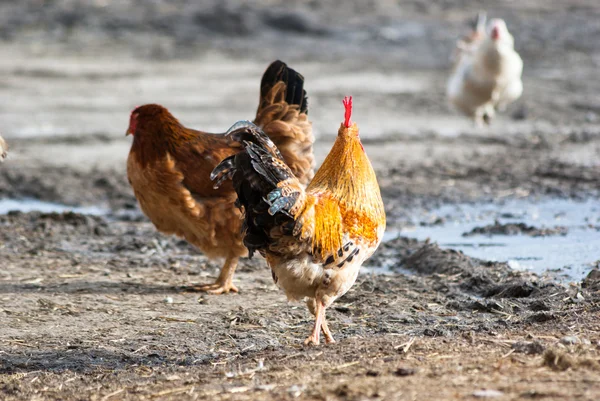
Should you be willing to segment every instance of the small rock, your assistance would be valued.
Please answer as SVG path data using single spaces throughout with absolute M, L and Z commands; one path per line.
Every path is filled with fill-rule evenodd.
M 562 338 L 561 338 L 560 342 L 563 344 L 568 345 L 572 345 L 577 344 L 581 342 L 579 338 L 576 336 L 566 336 Z
M 500 391 L 496 390 L 489 389 L 485 389 L 483 390 L 478 390 L 474 392 L 473 391 L 473 396 L 477 398 L 491 398 L 500 397 L 504 395 L 504 393 Z
M 289 393 L 291 397 L 296 398 L 300 396 L 303 392 L 305 390 L 305 386 L 292 385 L 292 386 L 288 388 L 288 393 Z
M 600 281 L 600 269 L 595 268 L 590 271 L 587 277 L 588 280 L 599 281 Z
M 578 291 L 575 297 L 572 297 L 572 301 L 575 303 L 580 303 L 584 301 L 585 299 L 581 293 L 579 292 Z
M 556 319 L 556 315 L 554 313 L 550 312 L 537 312 L 527 317 L 526 321 L 530 323 L 540 323 L 549 321 L 554 320 Z
M 334 309 L 339 312 L 347 314 L 348 313 L 351 311 L 349 307 L 342 305 L 338 306 L 337 305 Z
M 394 373 L 397 376 L 401 376 L 401 377 L 413 375 L 416 373 L 416 369 L 412 368 L 399 367 Z
M 587 276 L 582 282 L 581 286 L 584 288 L 593 288 L 599 285 L 600 283 L 600 269 L 596 268 L 595 268 L 591 270 Z
M 518 342 L 513 344 L 512 347 L 513 350 L 518 353 L 522 353 L 530 355 L 535 355 L 544 353 L 545 348 L 540 342 L 535 341 L 533 342 Z
M 173 302 L 174 302 L 172 297 L 168 296 L 164 298 L 163 301 L 166 304 L 173 304 Z
M 543 301 L 541 300 L 536 300 L 530 304 L 529 308 L 533 311 L 538 311 L 536 312 L 543 311 L 550 311 L 551 307 Z

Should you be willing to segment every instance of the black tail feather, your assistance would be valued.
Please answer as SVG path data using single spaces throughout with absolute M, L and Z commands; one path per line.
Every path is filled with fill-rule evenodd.
M 232 179 L 235 172 L 235 155 L 228 157 L 219 163 L 211 173 L 209 178 L 214 181 L 213 188 L 217 189 L 221 186 L 223 182 L 227 180 Z
M 268 67 L 263 76 L 261 82 L 261 99 L 265 97 L 274 85 L 278 82 L 282 81 L 286 83 L 286 95 L 285 99 L 288 104 L 292 104 L 300 106 L 300 111 L 306 114 L 308 109 L 308 101 L 306 92 L 303 87 L 304 83 L 304 77 L 299 73 L 289 67 L 283 62 L 279 60 L 276 60 Z
M 270 230 L 274 227 L 282 227 L 281 232 L 292 233 L 297 227 L 290 212 L 299 198 L 300 194 L 297 180 L 273 143 L 260 128 L 251 123 L 243 122 L 233 126 L 227 134 L 232 140 L 241 144 L 244 150 L 237 154 L 224 159 L 212 172 L 210 177 L 217 187 L 227 180 L 231 179 L 238 198 L 235 204 L 244 209 L 245 213 L 243 227 L 244 243 L 251 255 L 256 250 L 262 251 L 271 243 Z M 297 186 L 286 185 L 279 187 L 284 182 L 296 182 Z

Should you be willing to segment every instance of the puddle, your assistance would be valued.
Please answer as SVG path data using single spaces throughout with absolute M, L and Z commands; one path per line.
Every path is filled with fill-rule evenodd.
M 518 270 L 529 270 L 541 274 L 548 273 L 563 281 L 581 280 L 600 258 L 600 202 L 591 200 L 583 202 L 565 200 L 549 200 L 537 202 L 526 200 L 513 200 L 503 204 L 463 205 L 446 206 L 416 217 L 414 222 L 433 222 L 440 218 L 446 220 L 443 224 L 431 226 L 417 226 L 386 234 L 383 240 L 390 240 L 399 234 L 403 236 L 412 237 L 422 240 L 429 238 L 443 248 L 450 248 L 462 251 L 467 255 L 485 260 L 507 262 L 511 268 Z M 490 236 L 478 235 L 463 238 L 462 233 L 471 231 L 475 227 L 493 224 L 496 219 L 502 224 L 522 222 L 539 228 L 545 227 L 564 226 L 569 232 L 564 236 L 531 237 L 526 235 L 494 235 Z
M 76 207 L 55 203 L 41 201 L 34 199 L 23 199 L 19 200 L 11 199 L 0 199 L 0 214 L 5 214 L 11 211 L 17 211 L 26 212 L 37 211 L 45 213 L 50 213 L 54 212 L 59 213 L 72 211 L 71 212 L 94 215 L 106 215 L 108 210 L 93 206 L 89 207 Z

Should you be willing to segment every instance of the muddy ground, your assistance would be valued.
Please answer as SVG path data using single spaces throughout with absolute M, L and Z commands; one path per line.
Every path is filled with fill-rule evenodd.
M 126 180 L 124 164 L 130 141 L 123 137 L 130 109 L 141 102 L 162 102 L 190 126 L 222 131 L 237 119 L 250 118 L 255 107 L 260 74 L 270 60 L 282 57 L 305 75 L 317 138 L 315 153 L 324 158 L 341 117 L 340 96 L 352 93 L 366 149 L 378 173 L 391 231 L 409 224 L 445 224 L 419 220 L 422 212 L 444 204 L 500 202 L 510 199 L 598 199 L 600 187 L 600 80 L 600 6 L 594 1 L 533 1 L 521 2 L 418 1 L 380 2 L 250 2 L 242 7 L 232 2 L 78 2 L 3 2 L 0 6 L 0 121 L 2 133 L 11 145 L 11 156 L 0 168 L 0 198 L 32 198 L 74 206 L 97 206 L 104 214 L 17 212 L 0 215 L 0 400 L 192 400 L 196 399 L 403 400 L 489 399 L 500 400 L 598 400 L 600 393 L 600 274 L 596 269 L 582 282 L 561 283 L 531 273 L 512 271 L 506 264 L 473 259 L 435 244 L 402 237 L 385 242 L 367 265 L 389 267 L 388 275 L 362 274 L 352 289 L 327 312 L 337 344 L 307 348 L 301 345 L 313 322 L 304 305 L 287 303 L 261 259 L 243 260 L 235 277 L 240 294 L 211 296 L 186 291 L 187 285 L 215 280 L 221 261 L 210 261 L 186 242 L 159 234 L 141 213 Z M 525 61 L 525 95 L 488 129 L 478 130 L 447 107 L 443 95 L 451 44 L 482 3 L 491 15 L 505 17 Z M 481 228 L 492 236 L 511 229 L 495 226 Z

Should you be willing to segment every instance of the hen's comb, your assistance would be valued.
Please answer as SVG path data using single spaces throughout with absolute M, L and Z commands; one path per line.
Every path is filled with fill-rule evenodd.
M 351 124 L 350 117 L 351 119 L 352 107 L 352 96 L 346 96 L 343 100 L 343 104 L 345 108 L 345 114 L 344 127 L 349 128 Z

